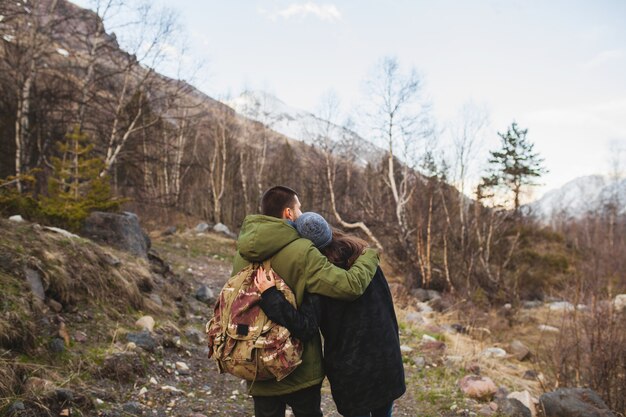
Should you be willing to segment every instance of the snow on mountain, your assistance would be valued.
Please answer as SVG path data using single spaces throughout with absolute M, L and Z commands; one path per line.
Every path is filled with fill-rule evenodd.
M 596 211 L 612 202 L 617 203 L 619 213 L 626 213 L 626 179 L 616 181 L 600 175 L 593 175 L 574 179 L 560 188 L 548 192 L 542 197 L 528 206 L 532 213 L 542 220 L 548 222 L 555 216 L 562 215 L 571 218 L 579 218 L 587 213 Z
M 346 127 L 340 126 L 316 116 L 309 112 L 291 107 L 276 97 L 266 92 L 252 91 L 245 91 L 240 96 L 224 103 L 231 107 L 238 113 L 250 119 L 258 121 L 269 128 L 290 138 L 298 140 L 314 146 L 330 148 L 334 154 L 340 155 L 362 166 L 372 163 L 379 163 L 384 151 Z

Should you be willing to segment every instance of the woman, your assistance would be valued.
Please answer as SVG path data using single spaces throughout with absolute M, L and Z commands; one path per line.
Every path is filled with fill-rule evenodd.
M 338 410 L 343 416 L 391 417 L 393 402 L 405 392 L 404 374 L 398 334 L 398 326 L 389 287 L 379 266 L 365 293 L 355 301 L 347 302 L 308 293 L 299 310 L 292 307 L 275 287 L 272 275 L 266 280 L 264 270 L 257 274 L 256 283 L 262 294 L 261 307 L 270 319 L 288 328 L 295 337 L 306 340 L 314 335 L 320 329 L 324 338 L 324 367 L 331 385 L 332 394 Z M 310 239 L 333 264 L 347 270 L 367 246 L 365 241 L 330 227 L 323 217 L 315 213 L 304 213 L 295 221 L 295 226 L 302 237 Z

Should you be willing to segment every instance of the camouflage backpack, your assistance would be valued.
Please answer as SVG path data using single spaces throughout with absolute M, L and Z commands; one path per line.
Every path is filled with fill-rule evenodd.
M 271 321 L 262 310 L 260 306 L 261 295 L 254 282 L 260 264 L 251 264 L 229 279 L 222 290 L 214 310 L 214 316 L 206 325 L 209 350 L 209 357 L 215 359 L 220 373 L 229 373 L 249 381 L 275 379 L 279 381 L 287 376 L 300 364 L 303 347 L 300 341 L 292 337 L 287 329 Z M 295 297 L 292 291 L 279 276 L 275 274 L 277 289 L 282 292 L 292 305 L 296 306 Z M 271 268 L 269 261 L 263 262 L 263 267 L 268 274 Z

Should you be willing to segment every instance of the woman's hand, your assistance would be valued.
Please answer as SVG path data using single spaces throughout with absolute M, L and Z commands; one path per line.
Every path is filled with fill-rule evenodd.
M 255 283 L 260 292 L 262 293 L 267 290 L 267 289 L 276 285 L 275 279 L 273 271 L 270 270 L 267 275 L 262 266 L 258 268 L 257 273 L 255 279 Z

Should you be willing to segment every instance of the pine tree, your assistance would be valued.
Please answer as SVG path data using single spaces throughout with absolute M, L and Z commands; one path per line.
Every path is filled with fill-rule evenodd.
M 543 165 L 544 160 L 534 150 L 534 144 L 527 139 L 528 129 L 521 130 L 514 121 L 505 134 L 497 132 L 501 139 L 501 149 L 490 152 L 489 167 L 486 175 L 479 186 L 481 197 L 487 196 L 487 190 L 493 190 L 502 189 L 513 194 L 515 212 L 519 213 L 520 203 L 520 195 L 523 187 L 540 185 L 535 181 L 548 171 Z
M 66 135 L 66 141 L 58 144 L 58 149 L 61 157 L 52 158 L 53 172 L 48 181 L 48 196 L 40 200 L 42 211 L 51 222 L 63 227 L 77 231 L 90 212 L 96 210 L 109 211 L 118 209 L 122 201 L 112 197 L 108 176 L 99 176 L 105 164 L 101 159 L 89 157 L 94 147 L 90 142 L 87 135 L 76 126 L 72 132 Z

